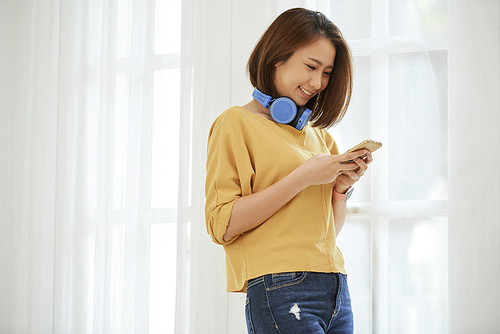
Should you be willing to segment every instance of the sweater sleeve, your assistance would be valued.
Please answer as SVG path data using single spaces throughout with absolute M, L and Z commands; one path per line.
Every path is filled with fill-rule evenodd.
M 322 129 L 323 134 L 325 141 L 326 144 L 331 154 L 337 155 L 339 154 L 339 150 L 337 145 L 336 142 L 331 134 L 326 130 Z
M 226 112 L 214 121 L 210 130 L 207 148 L 207 171 L 205 187 L 206 202 L 205 207 L 205 220 L 208 233 L 216 244 L 224 245 L 231 243 L 240 236 L 235 236 L 232 240 L 224 241 L 223 237 L 226 231 L 231 215 L 233 205 L 237 199 L 251 192 L 251 185 L 254 173 L 249 151 L 245 141 L 243 123 L 236 117 L 230 115 Z

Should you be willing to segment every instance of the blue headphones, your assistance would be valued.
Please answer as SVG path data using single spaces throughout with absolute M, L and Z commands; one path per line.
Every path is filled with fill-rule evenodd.
M 301 131 L 311 117 L 312 111 L 305 106 L 297 107 L 293 100 L 287 97 L 282 97 L 275 99 L 261 92 L 256 87 L 251 96 L 260 103 L 264 107 L 269 109 L 271 116 L 275 122 L 282 124 L 287 124 L 300 131 Z

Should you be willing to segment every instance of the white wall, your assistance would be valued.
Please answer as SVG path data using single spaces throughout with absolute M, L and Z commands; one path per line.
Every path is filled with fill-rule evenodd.
M 11 216 L 11 202 L 10 198 L 11 190 L 11 163 L 12 155 L 11 151 L 12 137 L 13 76 L 14 60 L 14 43 L 11 32 L 14 27 L 14 7 L 11 2 L 0 1 L 0 99 L 1 103 L 0 108 L 0 229 L 5 232 L 0 234 L 0 272 L 5 274 L 0 275 L 0 300 L 6 301 L 10 300 L 9 296 L 10 278 L 10 264 L 9 257 L 3 254 L 10 254 L 10 233 L 5 233 L 9 228 Z M 8 328 L 8 316 L 3 316 L 9 314 L 9 303 L 1 303 L 0 314 L 2 314 L 1 318 L 0 328 Z

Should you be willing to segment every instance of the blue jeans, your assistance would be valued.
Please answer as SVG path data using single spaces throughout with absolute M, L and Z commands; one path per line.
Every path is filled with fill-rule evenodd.
M 291 273 L 268 274 L 248 281 L 247 296 L 245 310 L 248 334 L 269 334 L 273 333 L 290 334 L 296 333 L 301 334 L 314 334 L 353 333 L 353 316 L 346 275 L 335 273 L 295 272 Z

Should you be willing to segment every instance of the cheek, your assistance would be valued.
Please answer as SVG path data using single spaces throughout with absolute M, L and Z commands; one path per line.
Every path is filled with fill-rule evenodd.
M 275 72 L 274 81 L 274 83 L 275 87 L 279 94 L 281 94 L 282 88 L 282 76 L 281 69 L 278 67 Z
M 326 88 L 328 84 L 331 79 L 331 77 L 326 77 L 322 78 L 322 80 L 321 91 L 325 89 Z

